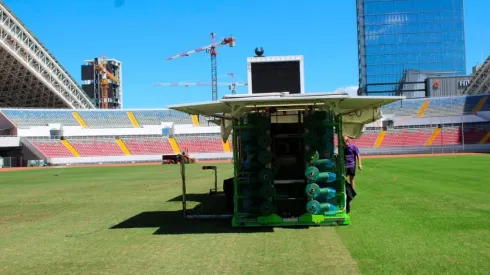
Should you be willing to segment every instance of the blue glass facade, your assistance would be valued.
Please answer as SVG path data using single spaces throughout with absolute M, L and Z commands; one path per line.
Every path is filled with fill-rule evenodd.
M 403 94 L 420 89 L 420 85 L 409 85 L 423 82 L 422 76 L 414 77 L 414 72 L 434 74 L 457 75 L 466 75 L 466 69 L 463 0 L 357 0 L 357 15 L 359 58 L 359 93 L 363 95 L 386 95 Z

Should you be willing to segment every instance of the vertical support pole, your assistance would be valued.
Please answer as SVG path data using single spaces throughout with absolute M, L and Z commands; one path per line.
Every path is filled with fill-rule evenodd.
M 186 186 L 185 167 L 185 163 L 182 155 L 180 154 L 179 153 L 178 158 L 180 162 L 181 173 L 182 181 L 182 199 L 183 215 L 184 219 L 187 219 L 186 206 Z
M 464 130 L 464 124 L 463 115 L 461 115 L 461 132 L 462 148 L 463 153 L 465 150 L 465 145 Z
M 214 189 L 216 194 L 218 192 L 218 188 L 217 181 L 218 180 L 217 177 L 217 169 L 215 169 L 214 172 L 214 182 L 215 180 Z
M 93 63 L 94 69 L 93 85 L 94 89 L 94 104 L 97 108 L 101 108 L 100 95 L 100 76 L 99 72 L 95 69 L 99 62 L 98 63 L 99 59 L 98 58 L 94 58 L 94 65 Z
M 340 167 L 339 166 L 341 175 L 340 178 L 341 189 L 344 196 L 342 196 L 343 200 L 344 211 L 346 210 L 347 204 L 347 200 L 346 195 L 347 197 L 345 186 L 345 173 L 344 152 L 344 143 L 343 139 L 342 122 L 342 115 L 337 115 L 336 118 L 336 124 L 338 136 L 338 152 Z
M 211 69 L 212 77 L 211 75 L 212 81 L 212 101 L 216 101 L 218 97 L 218 93 L 217 76 L 217 70 L 216 53 L 211 53 Z
M 239 119 L 233 119 L 232 123 L 233 129 L 232 134 L 233 156 L 234 178 L 233 183 L 234 181 L 233 188 L 234 188 L 233 192 L 234 196 L 234 215 L 239 212 L 238 207 L 238 177 L 237 179 L 239 172 L 238 167 L 240 164 L 239 154 L 238 150 L 239 150 L 238 142 L 237 127 L 234 127 L 239 123 Z
M 442 123 L 439 125 L 437 126 L 440 127 L 441 143 L 441 150 L 443 154 L 445 153 L 444 150 L 444 138 L 443 131 L 444 129 Z

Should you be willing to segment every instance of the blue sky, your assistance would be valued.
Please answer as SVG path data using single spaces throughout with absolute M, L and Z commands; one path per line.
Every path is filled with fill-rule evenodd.
M 103 55 L 123 61 L 124 108 L 160 108 L 172 104 L 211 100 L 211 87 L 152 87 L 155 82 L 189 81 L 204 82 L 210 80 L 210 56 L 204 53 L 199 53 L 176 60 L 165 61 L 165 57 L 210 44 L 209 32 L 214 31 L 220 38 L 231 34 L 237 38 L 236 48 L 221 47 L 218 54 L 218 75 L 234 72 L 238 81 L 246 81 L 246 57 L 253 56 L 255 47 L 264 46 L 265 55 L 305 55 L 305 83 L 307 92 L 324 92 L 357 85 L 357 50 L 355 0 L 342 1 L 320 0 L 298 1 L 280 0 L 241 0 L 231 1 L 219 0 L 203 1 L 173 0 L 125 0 L 122 6 L 115 5 L 119 0 L 3 0 L 55 56 L 76 80 L 80 81 L 80 67 L 84 60 Z M 488 33 L 488 17 L 487 12 L 490 8 L 490 1 L 466 0 L 465 5 L 465 18 L 467 61 L 467 70 L 490 54 L 490 37 Z M 222 85 L 219 89 L 219 98 L 230 91 Z M 229 82 L 229 77 L 221 76 L 218 81 Z M 238 87 L 238 93 L 246 93 L 246 87 Z

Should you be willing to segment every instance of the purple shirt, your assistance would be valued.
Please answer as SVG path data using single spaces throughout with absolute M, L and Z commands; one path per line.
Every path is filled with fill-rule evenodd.
M 345 167 L 348 168 L 355 168 L 356 164 L 356 157 L 359 156 L 359 152 L 358 148 L 354 145 L 353 144 L 349 144 L 344 147 L 344 157 Z

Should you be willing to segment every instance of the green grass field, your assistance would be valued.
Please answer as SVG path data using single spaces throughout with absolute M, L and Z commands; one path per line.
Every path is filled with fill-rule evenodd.
M 351 225 L 339 227 L 283 228 L 256 230 L 247 229 L 243 230 L 232 229 L 228 222 L 200 221 L 183 221 L 180 213 L 181 205 L 179 199 L 181 192 L 180 176 L 176 165 L 39 169 L 0 173 L 0 274 L 54 274 L 58 273 L 83 274 L 357 274 L 487 274 L 490 269 L 490 181 L 488 177 L 489 155 L 420 158 L 364 159 L 364 170 L 357 177 L 357 198 L 352 202 Z M 192 205 L 215 199 L 203 194 L 212 187 L 212 172 L 200 170 L 200 164 L 188 165 L 188 190 Z M 232 175 L 232 164 L 219 164 L 219 182 Z

